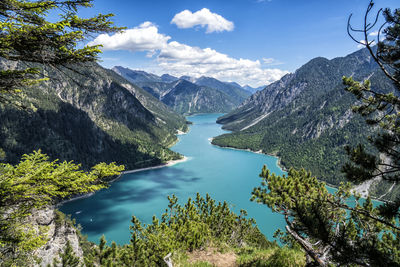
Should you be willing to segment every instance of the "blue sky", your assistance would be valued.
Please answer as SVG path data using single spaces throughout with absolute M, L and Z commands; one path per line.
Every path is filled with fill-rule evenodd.
M 176 0 L 162 1 L 94 0 L 94 8 L 82 10 L 81 15 L 88 16 L 97 13 L 115 13 L 114 21 L 116 25 L 128 27 L 128 31 L 118 36 L 114 35 L 96 37 L 91 44 L 103 43 L 102 65 L 108 68 L 117 65 L 148 71 L 158 74 L 167 73 L 177 76 L 185 75 L 196 76 L 210 76 L 226 81 L 235 81 L 243 85 L 248 84 L 255 86 L 265 85 L 278 79 L 287 72 L 292 72 L 311 59 L 320 56 L 330 58 L 346 55 L 358 49 L 357 45 L 346 34 L 347 17 L 353 12 L 353 25 L 360 26 L 369 0 L 236 0 L 224 1 L 212 0 L 180 1 Z M 395 8 L 399 6 L 399 0 L 375 0 L 375 11 L 380 7 Z

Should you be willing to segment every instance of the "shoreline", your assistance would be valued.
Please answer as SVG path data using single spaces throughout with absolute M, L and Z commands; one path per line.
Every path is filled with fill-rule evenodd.
M 155 166 L 147 167 L 131 170 L 124 171 L 120 173 L 121 174 L 117 176 L 118 177 L 106 182 L 110 184 L 118 180 L 125 174 L 133 173 L 138 172 L 156 169 L 162 168 L 175 165 L 176 164 L 189 160 L 189 158 L 183 155 L 183 158 L 175 160 L 171 160 L 165 163 L 160 164 Z M 61 206 L 66 203 L 74 201 L 80 199 L 87 198 L 95 194 L 97 192 L 91 192 L 89 193 L 73 197 L 69 199 L 64 200 L 60 202 L 55 205 L 57 207 Z M 188 130 L 186 132 L 179 130 L 177 130 L 176 136 L 184 135 L 188 133 L 189 133 L 190 129 L 188 126 Z M 169 146 L 171 147 L 175 145 L 175 144 L 179 142 L 179 138 L 177 138 L 177 139 L 174 143 Z
M 165 167 L 172 166 L 179 163 L 187 161 L 189 158 L 185 156 L 184 155 L 182 159 L 175 160 L 171 160 L 166 163 L 150 167 L 141 168 L 132 170 L 122 171 L 120 176 L 112 180 L 112 182 L 117 180 L 118 178 L 124 174 L 126 174 L 138 172 L 150 170 L 157 169 Z
M 184 155 L 182 159 L 175 160 L 171 160 L 166 163 L 150 167 L 146 167 L 137 169 L 124 171 L 119 175 L 115 178 L 106 182 L 110 184 L 118 180 L 125 174 L 135 173 L 138 172 L 151 170 L 172 166 L 186 161 L 190 159 Z M 90 197 L 96 193 L 97 192 L 93 192 L 82 195 L 76 196 L 66 200 L 64 200 L 56 204 L 55 206 L 58 207 L 66 203 L 81 199 Z
M 258 154 L 262 154 L 270 156 L 277 158 L 277 165 L 282 171 L 286 172 L 288 171 L 281 163 L 281 158 L 274 153 L 269 154 L 265 153 L 262 152 L 262 150 L 256 151 L 254 151 L 250 149 L 242 149 L 231 147 L 226 146 L 226 147 L 213 144 L 212 143 L 213 138 L 208 138 L 208 141 L 209 139 L 211 145 L 213 145 L 222 148 L 230 149 L 242 151 L 246 151 Z M 322 180 L 318 179 L 318 181 L 323 182 L 325 183 L 325 187 L 326 186 L 333 189 L 338 190 L 338 186 L 334 185 Z M 372 200 L 382 202 L 388 202 L 388 200 L 384 200 L 378 197 L 376 197 L 370 196 Z M 351 191 L 353 194 L 357 191 L 354 190 L 358 187 L 355 184 L 351 190 Z M 366 198 L 365 193 L 360 197 L 365 198 Z
M 245 151 L 258 154 L 261 154 L 273 157 L 277 159 L 276 165 L 284 172 L 287 172 L 286 166 L 285 168 L 281 163 L 281 158 L 276 155 L 272 154 L 263 153 L 262 150 L 254 151 L 248 148 L 247 149 L 243 149 L 226 146 L 220 146 L 212 143 L 213 138 L 208 138 L 208 142 L 209 141 L 211 145 L 222 148 L 236 150 L 241 151 Z

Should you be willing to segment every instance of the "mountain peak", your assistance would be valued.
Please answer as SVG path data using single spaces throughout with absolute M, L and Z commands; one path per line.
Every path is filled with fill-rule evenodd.
M 178 80 L 178 78 L 169 74 L 163 74 L 161 77 L 162 81 L 165 82 L 172 82 Z
M 183 77 L 182 75 L 179 79 L 188 81 L 193 83 L 196 82 L 197 79 L 193 77 L 185 75 Z

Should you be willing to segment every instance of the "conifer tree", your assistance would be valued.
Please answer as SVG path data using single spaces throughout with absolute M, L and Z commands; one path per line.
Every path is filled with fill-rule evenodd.
M 18 98 L 23 96 L 23 88 L 51 78 L 46 76 L 40 67 L 49 66 L 62 70 L 67 69 L 74 70 L 74 64 L 96 61 L 100 51 L 99 46 L 86 46 L 78 48 L 81 43 L 93 33 L 116 32 L 123 28 L 113 26 L 110 20 L 112 14 L 101 14 L 88 18 L 79 18 L 77 9 L 91 7 L 93 0 L 0 0 L 0 106 L 9 103 L 22 107 Z M 125 167 L 112 164 L 101 163 L 94 166 L 90 172 L 85 172 L 80 169 L 80 165 L 72 162 L 66 162 L 50 161 L 48 157 L 39 151 L 23 156 L 21 162 L 15 166 L 8 164 L 0 164 L 0 265 L 6 264 L 11 259 L 11 265 L 15 265 L 15 259 L 24 257 L 26 266 L 31 264 L 28 253 L 46 243 L 46 227 L 32 228 L 27 219 L 33 211 L 47 207 L 72 196 L 95 191 L 105 187 L 107 183 L 104 179 L 109 176 L 118 175 Z M 62 264 L 66 266 L 75 266 L 77 263 L 72 256 L 71 246 L 67 246 L 63 255 L 66 257 Z M 0 161 L 4 160 L 4 152 L 0 147 Z M 52 19 L 47 19 L 49 14 L 53 15 Z M 56 17 L 56 13 L 62 13 Z
M 119 175 L 125 166 L 119 166 L 114 163 L 109 164 L 101 163 L 94 166 L 90 172 L 85 172 L 80 169 L 80 165 L 72 162 L 66 162 L 50 161 L 48 156 L 38 151 L 34 151 L 33 153 L 23 156 L 21 162 L 14 166 L 10 164 L 0 164 L 0 260 L 9 257 L 18 257 L 34 250 L 43 245 L 47 242 L 47 231 L 46 227 L 36 229 L 31 227 L 31 223 L 27 220 L 28 216 L 35 210 L 39 210 L 55 204 L 61 200 L 67 199 L 72 196 L 92 192 L 104 188 L 107 184 L 106 178 L 111 176 Z
M 367 151 L 364 146 L 360 145 L 355 148 L 346 148 L 350 157 L 351 163 L 346 164 L 343 169 L 348 180 L 358 183 L 379 177 L 387 181 L 395 183 L 400 182 L 400 101 L 399 92 L 400 94 L 400 9 L 396 9 L 392 13 L 390 9 L 379 10 L 373 23 L 367 23 L 368 16 L 375 4 L 371 1 L 365 15 L 364 27 L 361 29 L 353 29 L 350 24 L 350 16 L 348 27 L 349 35 L 356 41 L 366 47 L 374 60 L 379 66 L 381 70 L 394 85 L 397 91 L 393 92 L 387 92 L 382 88 L 374 88 L 368 79 L 362 82 L 356 81 L 351 77 L 343 77 L 343 81 L 346 86 L 346 90 L 352 93 L 361 101 L 360 105 L 353 107 L 354 112 L 360 114 L 366 118 L 366 122 L 373 127 L 377 128 L 378 132 L 376 136 L 372 136 L 369 140 L 378 152 L 374 154 Z M 385 22 L 378 30 L 377 40 L 370 40 L 369 37 L 378 20 L 380 13 L 384 14 Z M 398 210 L 400 206 L 400 199 L 386 206 L 386 213 L 398 216 Z M 357 41 L 353 35 L 354 33 L 361 32 L 364 38 L 363 42 Z M 385 38 L 380 38 L 382 34 Z
M 77 49 L 78 44 L 94 33 L 113 32 L 123 29 L 114 26 L 110 20 L 111 14 L 102 14 L 89 18 L 80 18 L 77 14 L 79 8 L 91 7 L 93 0 L 44 0 L 36 1 L 14 0 L 1 0 L 0 5 L 0 58 L 9 62 L 0 71 L 0 103 L 16 103 L 15 96 L 20 96 L 19 92 L 26 86 L 48 79 L 38 68 L 32 67 L 32 63 L 38 63 L 59 68 L 63 66 L 71 69 L 71 64 L 97 60 L 97 55 L 101 52 L 98 46 L 86 46 Z M 46 16 L 50 13 L 62 12 L 57 21 L 53 22 L 48 20 Z M 20 69 L 13 69 L 12 62 L 22 62 L 27 67 Z
M 75 255 L 72 247 L 69 241 L 67 241 L 67 243 L 65 247 L 64 252 L 60 255 L 61 259 L 61 266 L 64 267 L 78 267 L 80 264 L 80 258 Z
M 375 208 L 370 198 L 364 200 L 358 195 L 352 196 L 350 183 L 342 184 L 338 191 L 332 194 L 326 188 L 325 183 L 320 182 L 307 171 L 290 169 L 287 176 L 277 176 L 271 173 L 264 167 L 260 175 L 262 179 L 261 186 L 253 189 L 252 200 L 265 204 L 274 211 L 283 214 L 287 224 L 282 241 L 300 245 L 307 254 L 310 264 L 325 266 L 329 265 L 400 266 L 400 238 L 399 213 L 400 201 L 390 202 Z M 377 131 L 377 135 L 369 138 L 378 153 L 369 152 L 364 146 L 360 145 L 355 148 L 347 148 L 351 162 L 342 167 L 347 177 L 352 182 L 361 182 L 378 177 L 396 183 L 400 182 L 400 62 L 400 10 L 380 9 L 370 23 L 370 16 L 374 3 L 371 1 L 365 14 L 363 29 L 355 29 L 351 26 L 349 17 L 348 30 L 351 37 L 360 44 L 364 45 L 387 78 L 395 85 L 396 92 L 388 92 L 381 88 L 374 88 L 368 80 L 359 82 L 350 77 L 342 77 L 347 91 L 352 93 L 361 101 L 353 110 L 366 118 L 366 122 Z M 378 28 L 377 41 L 370 40 L 370 33 Z M 377 27 L 381 13 L 386 21 Z M 361 34 L 364 40 L 360 41 L 354 34 Z

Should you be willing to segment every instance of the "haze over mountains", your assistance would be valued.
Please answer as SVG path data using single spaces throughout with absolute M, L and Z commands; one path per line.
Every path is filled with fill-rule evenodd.
M 119 66 L 117 66 L 111 69 L 131 82 L 141 87 L 177 112 L 183 114 L 228 112 L 243 102 L 247 97 L 251 95 L 251 92 L 246 90 L 236 83 L 232 83 L 222 82 L 214 78 L 206 77 L 195 78 L 187 76 L 183 76 L 179 78 L 166 74 L 159 76 L 141 71 L 133 70 Z

